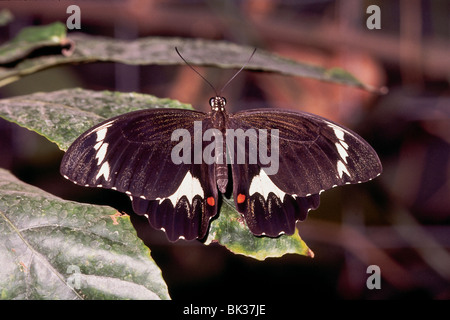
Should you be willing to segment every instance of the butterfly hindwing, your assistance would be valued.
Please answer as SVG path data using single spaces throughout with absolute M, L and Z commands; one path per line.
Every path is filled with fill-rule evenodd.
M 132 203 L 134 212 L 140 215 L 146 215 L 151 225 L 157 229 L 163 229 L 170 241 L 175 241 L 181 238 L 188 240 L 192 240 L 198 238 L 203 238 L 207 233 L 210 219 L 216 214 L 218 203 L 218 194 L 214 178 L 214 166 L 200 165 L 192 165 L 176 192 L 168 197 L 155 200 L 148 200 L 136 197 L 132 197 Z
M 318 194 L 301 197 L 289 194 L 284 192 L 275 185 L 270 178 L 258 164 L 242 164 L 232 163 L 233 187 L 233 195 L 236 207 L 239 212 L 243 214 L 248 227 L 253 234 L 258 235 L 264 235 L 275 237 L 281 234 L 293 234 L 295 231 L 295 222 L 305 220 L 308 212 L 312 209 L 316 209 L 319 205 L 319 196 Z
M 151 224 L 157 228 L 164 228 L 169 238 L 175 240 L 181 237 L 188 239 L 201 238 L 206 234 L 210 218 L 216 214 L 218 198 L 213 165 L 188 163 L 174 163 L 171 157 L 171 151 L 178 141 L 171 141 L 172 133 L 177 129 L 187 130 L 192 138 L 194 137 L 193 121 L 204 121 L 207 128 L 210 124 L 205 113 L 188 110 L 170 109 L 150 109 L 133 112 L 110 119 L 92 128 L 78 138 L 68 149 L 61 164 L 60 173 L 70 180 L 81 185 L 108 188 L 123 192 L 131 197 L 136 214 L 147 215 Z

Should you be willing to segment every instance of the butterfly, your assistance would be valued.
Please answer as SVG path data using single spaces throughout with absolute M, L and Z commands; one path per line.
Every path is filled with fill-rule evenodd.
M 231 189 L 237 211 L 242 214 L 248 228 L 254 235 L 276 237 L 282 234 L 294 234 L 296 222 L 306 219 L 308 211 L 318 208 L 320 193 L 335 186 L 366 182 L 382 174 L 382 165 L 374 149 L 356 133 L 331 121 L 310 113 L 275 109 L 257 109 L 228 113 L 226 109 L 226 99 L 219 93 L 210 99 L 211 111 L 207 113 L 193 110 L 175 109 L 146 109 L 123 114 L 107 120 L 89 129 L 74 141 L 65 154 L 59 170 L 64 177 L 79 185 L 117 190 L 128 195 L 132 202 L 133 211 L 148 218 L 150 225 L 165 232 L 170 241 L 201 239 L 208 233 L 210 220 L 219 213 L 220 196 Z M 259 153 L 265 145 L 266 157 L 258 157 Z

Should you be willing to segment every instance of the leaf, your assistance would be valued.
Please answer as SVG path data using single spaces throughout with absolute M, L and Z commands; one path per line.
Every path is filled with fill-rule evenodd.
M 118 216 L 116 211 L 109 207 L 84 204 L 66 201 L 20 181 L 5 169 L 0 169 L 0 298 L 5 299 L 170 299 L 167 287 L 161 276 L 161 271 L 152 259 L 148 250 L 137 236 L 128 216 Z
M 71 34 L 70 38 L 75 44 L 75 50 L 70 56 L 56 55 L 50 55 L 28 59 L 11 68 L 0 68 L 0 86 L 14 81 L 23 76 L 47 68 L 63 64 L 100 61 L 118 62 L 135 65 L 147 65 L 151 64 L 164 65 L 185 65 L 173 48 L 178 47 L 185 58 L 193 65 L 212 66 L 223 68 L 241 68 L 250 56 L 254 48 L 221 41 L 198 39 L 152 37 L 142 38 L 132 41 L 128 41 L 84 34 Z M 339 73 L 331 72 L 324 68 L 294 61 L 259 49 L 245 68 L 249 70 L 274 72 L 286 75 L 304 77 L 353 86 L 370 91 L 377 91 L 377 89 L 364 84 L 349 73 L 341 69 Z
M 23 58 L 36 49 L 44 47 L 59 46 L 63 43 L 66 36 L 66 26 L 60 22 L 56 22 L 51 24 L 42 26 L 33 26 L 22 29 L 14 39 L 0 47 L 0 64 L 10 63 Z
M 262 237 L 257 237 L 252 234 L 244 223 L 243 219 L 236 209 L 232 200 L 224 199 L 219 217 L 211 223 L 211 227 L 205 244 L 217 242 L 226 247 L 234 253 L 249 256 L 259 260 L 263 260 L 269 257 L 280 257 L 288 253 L 294 253 L 314 257 L 313 253 L 299 236 L 298 231 L 292 236 L 280 236 L 276 238 Z
M 177 101 L 166 99 L 159 99 L 153 96 L 133 93 L 100 92 L 78 89 L 69 89 L 46 93 L 38 93 L 0 100 L 0 117 L 18 124 L 26 128 L 37 132 L 58 145 L 62 150 L 66 150 L 71 143 L 80 135 L 94 125 L 108 118 L 135 110 L 147 108 L 162 108 L 166 107 L 183 108 L 192 108 L 188 105 L 182 104 Z M 266 237 L 254 237 L 239 220 L 240 215 L 235 208 L 233 202 L 224 199 L 222 207 L 218 218 L 212 221 L 208 243 L 219 242 L 233 252 L 253 257 L 261 260 L 267 257 L 277 257 L 289 253 L 296 253 L 306 255 L 313 255 L 298 235 L 288 236 L 281 236 L 275 239 Z
M 68 89 L 46 93 L 38 93 L 0 100 L 0 117 L 36 132 L 57 144 L 60 149 L 65 151 L 76 138 L 91 127 L 108 118 L 125 113 L 146 108 L 192 108 L 188 105 L 182 104 L 177 101 L 168 99 L 162 99 L 149 95 L 135 93 L 101 92 L 79 89 Z

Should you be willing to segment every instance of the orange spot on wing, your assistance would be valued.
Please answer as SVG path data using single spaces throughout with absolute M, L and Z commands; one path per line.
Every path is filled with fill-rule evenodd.
M 244 203 L 244 202 L 246 198 L 247 197 L 243 194 L 239 194 L 237 197 L 237 203 L 239 204 Z
M 208 197 L 207 200 L 208 205 L 213 206 L 215 205 L 215 201 L 214 197 Z

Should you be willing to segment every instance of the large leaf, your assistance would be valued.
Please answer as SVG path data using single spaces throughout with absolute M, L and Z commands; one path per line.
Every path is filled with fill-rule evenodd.
M 66 150 L 71 143 L 81 134 L 92 126 L 108 118 L 134 110 L 149 108 L 167 107 L 190 108 L 190 106 L 168 99 L 159 99 L 149 95 L 130 93 L 97 92 L 88 90 L 76 89 L 71 89 L 45 93 L 38 93 L 0 100 L 0 117 L 16 123 L 30 130 L 36 131 L 57 144 L 62 150 Z M 264 259 L 268 257 L 278 257 L 288 253 L 296 253 L 306 255 L 312 255 L 312 253 L 297 234 L 290 236 L 284 236 L 274 239 L 263 237 L 256 237 L 252 235 L 241 221 L 240 216 L 236 210 L 232 201 L 224 199 L 219 218 L 212 221 L 210 234 L 207 242 L 219 242 L 233 252 L 247 255 L 259 259 Z
M 150 37 L 129 41 L 77 33 L 79 34 L 70 34 L 69 38 L 75 46 L 73 53 L 69 56 L 58 54 L 39 56 L 23 60 L 12 67 L 0 67 L 0 86 L 16 80 L 23 76 L 40 70 L 58 65 L 85 62 L 104 61 L 117 62 L 135 65 L 147 65 L 151 64 L 166 65 L 180 65 L 184 64 L 173 48 L 178 47 L 186 59 L 193 65 L 214 66 L 222 68 L 241 68 L 253 51 L 253 47 L 243 46 L 223 41 L 196 39 Z M 287 59 L 263 50 L 258 50 L 246 67 L 247 69 L 260 71 L 275 72 L 287 75 L 304 77 L 348 85 L 371 91 L 377 91 L 376 89 L 362 83 L 345 70 L 338 68 L 327 69 Z M 8 62 L 9 57 L 3 57 L 0 48 L 0 63 Z M 9 44 L 4 47 L 15 47 L 15 43 Z M 61 41 L 62 46 L 70 41 Z M 33 41 L 30 46 L 39 45 Z
M 108 118 L 121 114 L 141 109 L 152 108 L 192 108 L 188 105 L 182 104 L 177 101 L 168 99 L 160 99 L 153 96 L 135 93 L 99 92 L 80 89 L 68 89 L 46 93 L 36 93 L 29 95 L 0 100 L 0 117 L 43 135 L 49 140 L 57 144 L 64 152 L 79 135 L 94 125 Z
M 150 256 L 150 252 L 136 235 L 128 216 L 118 215 L 116 211 L 110 207 L 89 205 L 66 201 L 20 181 L 4 169 L 0 169 L 0 298 L 5 299 L 169 299 L 167 287 L 161 276 L 161 271 Z

